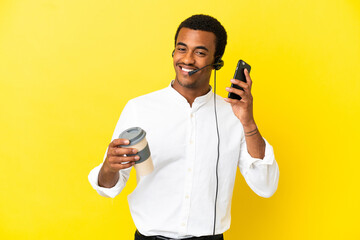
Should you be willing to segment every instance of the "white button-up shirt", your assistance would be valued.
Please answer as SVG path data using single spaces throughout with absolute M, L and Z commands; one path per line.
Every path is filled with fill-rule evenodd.
M 185 98 L 170 86 L 164 89 L 130 100 L 125 107 L 116 126 L 112 139 L 118 138 L 119 134 L 124 130 L 131 127 L 140 127 L 146 131 L 146 136 L 154 165 L 154 171 L 150 174 L 141 178 L 133 192 L 127 197 L 132 217 L 137 228 L 143 235 L 161 235 L 173 238 L 180 238 L 209 235 L 213 234 L 214 209 L 216 189 L 216 174 L 217 146 L 218 142 L 214 110 L 213 92 L 209 91 L 206 95 L 196 98 L 191 107 Z M 217 96 L 217 112 L 220 142 L 218 173 L 218 191 L 216 217 L 216 235 L 225 232 L 230 226 L 231 202 L 237 167 L 239 168 L 247 183 L 254 192 L 263 197 L 270 197 L 277 189 L 279 174 L 278 166 L 275 160 L 272 147 L 266 141 L 265 159 L 252 158 L 248 153 L 242 125 L 232 111 L 230 104 L 226 103 L 221 97 Z M 103 188 L 98 185 L 98 176 L 102 163 L 90 172 L 89 179 L 92 186 L 101 196 L 114 197 L 119 194 L 127 182 L 131 168 L 120 171 L 120 179 L 113 188 Z

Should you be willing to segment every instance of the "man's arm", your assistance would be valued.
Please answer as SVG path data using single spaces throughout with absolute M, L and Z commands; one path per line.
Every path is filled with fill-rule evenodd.
M 226 98 L 225 100 L 231 104 L 233 112 L 243 125 L 246 145 L 247 150 L 244 143 L 242 146 L 240 160 L 239 164 L 240 170 L 250 188 L 258 195 L 264 197 L 269 197 L 273 195 L 277 189 L 279 176 L 279 171 L 277 163 L 275 160 L 272 148 L 262 137 L 255 123 L 253 115 L 253 98 L 251 92 L 252 81 L 246 68 L 244 71 L 247 83 L 235 79 L 231 79 L 231 82 L 242 87 L 244 91 L 234 88 L 227 88 L 227 92 L 232 92 L 242 97 L 242 100 L 230 99 Z
M 101 196 L 110 197 L 114 197 L 120 193 L 125 186 L 130 174 L 133 164 L 138 158 L 137 156 L 128 157 L 125 155 L 137 153 L 137 150 L 132 148 L 122 148 L 118 145 L 125 145 L 129 144 L 127 139 L 118 139 L 120 133 L 124 130 L 133 126 L 136 122 L 134 106 L 130 100 L 125 106 L 117 123 L 111 139 L 112 140 L 107 149 L 102 163 L 90 171 L 88 178 L 91 185 Z
M 263 159 L 265 155 L 265 144 L 264 140 L 259 131 L 255 123 L 254 123 L 249 126 L 243 126 L 244 128 L 245 139 L 246 141 L 248 153 L 252 156 L 250 157 L 256 158 Z
M 235 84 L 243 88 L 244 90 L 233 88 L 226 88 L 227 91 L 234 93 L 241 96 L 241 100 L 226 98 L 224 100 L 230 103 L 232 107 L 233 112 L 243 125 L 244 131 L 247 147 L 248 153 L 254 158 L 258 158 L 263 159 L 265 155 L 265 143 L 255 123 L 253 115 L 253 98 L 251 93 L 252 81 L 249 74 L 247 69 L 244 69 L 246 79 L 246 83 L 236 79 L 231 79 L 231 83 Z
M 135 163 L 135 161 L 139 160 L 139 156 L 131 156 L 129 157 L 125 155 L 136 154 L 138 149 L 132 148 L 122 148 L 118 145 L 128 145 L 130 140 L 124 139 L 114 139 L 109 145 L 106 158 L 99 173 L 98 178 L 98 185 L 107 188 L 111 188 L 115 186 L 119 179 L 119 172 L 120 170 L 132 167 Z
M 129 144 L 127 139 L 115 139 L 110 143 L 106 153 L 105 160 L 101 165 L 94 168 L 90 173 L 88 177 L 89 181 L 92 186 L 101 196 L 113 198 L 119 194 L 125 186 L 126 183 L 129 177 L 130 171 L 134 163 L 140 157 L 136 156 L 127 157 L 123 154 L 133 154 L 137 153 L 137 150 L 132 148 L 121 148 L 117 146 L 121 145 L 125 145 Z
M 248 152 L 246 143 L 245 139 L 243 139 L 240 152 L 239 167 L 241 173 L 245 179 L 249 187 L 259 196 L 267 198 L 272 196 L 276 192 L 278 184 L 279 178 L 279 170 L 274 154 L 272 146 L 264 139 L 265 143 L 265 155 L 263 159 L 253 158 Z
M 100 187 L 111 188 L 115 186 L 119 179 L 119 172 L 113 172 L 104 165 L 102 165 L 98 177 L 98 184 Z

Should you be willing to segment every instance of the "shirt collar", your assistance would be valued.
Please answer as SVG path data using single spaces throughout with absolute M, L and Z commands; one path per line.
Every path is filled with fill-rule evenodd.
M 210 100 L 213 96 L 212 88 L 210 85 L 210 90 L 204 95 L 197 97 L 194 101 L 191 107 L 196 109 L 200 107 L 210 101 Z M 189 105 L 189 104 L 185 98 L 177 91 L 172 87 L 174 81 L 173 79 L 168 87 L 168 89 L 171 95 L 176 101 L 181 103 L 182 104 L 186 104 L 188 107 Z

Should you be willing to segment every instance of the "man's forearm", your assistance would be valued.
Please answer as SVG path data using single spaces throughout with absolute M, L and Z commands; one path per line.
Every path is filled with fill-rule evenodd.
M 103 165 L 99 173 L 98 178 L 98 185 L 102 187 L 109 188 L 110 188 L 115 186 L 119 179 L 119 172 L 113 172 L 106 169 L 105 165 Z
M 260 133 L 255 123 L 252 124 L 248 126 L 244 126 L 245 139 L 246 141 L 248 153 L 252 156 L 250 157 L 256 158 L 263 159 L 265 155 L 265 142 Z

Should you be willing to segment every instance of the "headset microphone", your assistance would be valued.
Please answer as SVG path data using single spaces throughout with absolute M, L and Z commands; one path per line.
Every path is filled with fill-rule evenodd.
M 209 66 L 213 66 L 215 70 L 219 70 L 223 67 L 224 63 L 223 59 L 222 61 L 220 56 L 215 59 L 215 63 L 207 65 L 199 69 L 198 69 L 188 72 L 189 77 L 190 76 L 199 71 Z
M 199 69 L 198 69 L 188 72 L 189 77 L 190 76 L 203 69 L 209 66 L 215 65 L 213 64 L 209 64 L 205 66 Z
M 219 56 L 215 58 L 215 62 L 213 64 L 209 64 L 199 69 L 198 69 L 188 72 L 189 77 L 190 76 L 205 68 L 209 66 L 214 66 L 215 71 L 216 70 L 220 70 L 223 66 L 225 61 L 221 60 L 221 56 Z M 174 58 L 175 50 L 173 50 L 172 54 L 172 58 L 173 56 Z

